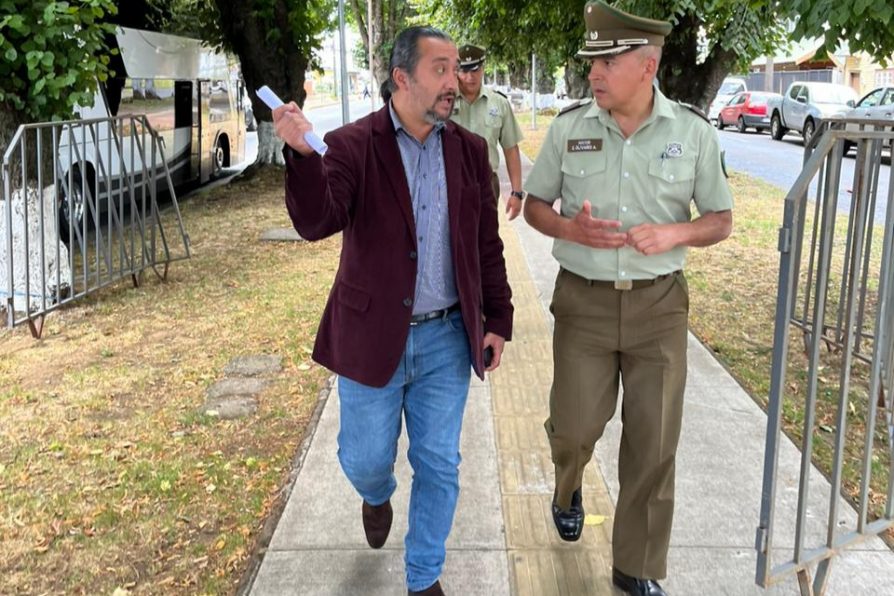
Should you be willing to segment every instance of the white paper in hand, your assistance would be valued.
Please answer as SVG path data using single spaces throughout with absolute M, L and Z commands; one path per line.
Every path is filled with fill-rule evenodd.
M 272 110 L 273 110 L 285 104 L 266 84 L 256 91 L 257 96 Z M 304 134 L 304 139 L 312 149 L 321 156 L 324 155 L 328 147 L 322 139 L 312 131 L 309 131 Z

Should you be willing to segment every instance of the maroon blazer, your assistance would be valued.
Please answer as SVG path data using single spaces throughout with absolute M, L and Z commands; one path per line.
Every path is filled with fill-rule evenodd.
M 318 240 L 343 231 L 343 242 L 339 267 L 316 337 L 313 359 L 338 374 L 367 385 L 383 387 L 394 374 L 406 345 L 412 313 L 417 271 L 416 233 L 410 194 L 388 105 L 376 112 L 326 135 L 325 140 L 329 147 L 324 159 L 315 154 L 305 158 L 286 147 L 286 205 L 295 228 L 304 239 Z M 449 226 L 453 263 L 462 316 L 469 340 L 475 373 L 483 378 L 483 334 L 490 331 L 510 341 L 513 310 L 498 229 L 497 209 L 491 185 L 491 172 L 485 140 L 448 121 L 442 131 L 448 200 Z

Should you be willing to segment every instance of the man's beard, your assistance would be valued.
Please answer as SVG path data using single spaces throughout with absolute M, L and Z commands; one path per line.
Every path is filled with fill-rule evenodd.
M 455 93 L 446 93 L 438 96 L 431 108 L 427 110 L 424 118 L 427 123 L 434 125 L 445 122 L 450 118 L 449 110 L 447 116 L 442 116 L 435 111 L 435 106 L 444 99 L 449 97 L 453 101 L 455 101 Z

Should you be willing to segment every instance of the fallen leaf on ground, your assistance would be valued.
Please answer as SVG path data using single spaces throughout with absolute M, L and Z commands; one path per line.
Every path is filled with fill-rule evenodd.
M 597 526 L 603 524 L 607 518 L 603 515 L 587 514 L 584 521 L 585 525 L 592 526 Z

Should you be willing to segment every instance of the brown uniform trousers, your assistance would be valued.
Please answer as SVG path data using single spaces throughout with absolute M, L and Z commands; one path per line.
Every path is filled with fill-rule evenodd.
M 590 281 L 562 269 L 557 277 L 551 310 L 555 318 L 554 347 L 554 377 L 550 400 L 550 415 L 545 424 L 555 466 L 557 504 L 564 509 L 569 508 L 572 492 L 581 486 L 584 467 L 591 460 L 594 446 L 617 408 L 619 380 L 623 383 L 622 418 L 623 427 L 619 456 L 619 492 L 612 537 L 614 566 L 627 575 L 658 580 L 666 576 L 666 561 L 673 518 L 675 457 L 681 424 L 687 364 L 688 294 L 685 277 L 679 272 L 650 281 L 637 281 L 631 290 L 616 290 L 612 282 Z
M 491 181 L 494 194 L 494 199 L 496 204 L 499 205 L 500 193 L 500 183 L 498 174 L 495 172 L 493 172 Z

